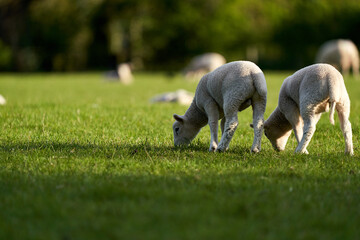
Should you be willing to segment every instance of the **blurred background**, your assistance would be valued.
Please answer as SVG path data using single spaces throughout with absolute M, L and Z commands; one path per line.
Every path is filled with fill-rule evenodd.
M 297 69 L 314 62 L 316 53 L 320 45 L 327 40 L 340 38 L 351 39 L 359 48 L 360 42 L 360 0 L 354 0 L 182 0 L 0 0 L 0 71 L 73 71 L 113 69 L 120 62 L 131 62 L 136 70 L 156 70 L 175 71 L 183 68 L 193 56 L 207 52 L 219 52 L 229 61 L 247 59 L 255 62 L 263 69 Z

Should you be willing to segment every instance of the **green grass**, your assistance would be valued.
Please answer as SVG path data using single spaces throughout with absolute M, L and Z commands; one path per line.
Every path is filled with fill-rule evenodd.
M 256 155 L 249 153 L 254 134 L 249 126 L 251 119 L 251 108 L 239 114 L 239 126 L 227 153 L 207 153 L 210 138 L 208 126 L 204 128 L 190 147 L 174 148 L 172 138 L 172 113 L 184 114 L 186 107 L 174 104 L 149 104 L 148 99 L 156 94 L 181 88 L 194 91 L 196 84 L 184 82 L 180 76 L 170 78 L 162 74 L 138 73 L 134 85 L 128 86 L 103 81 L 101 75 L 96 73 L 76 74 L 0 74 L 0 92 L 9 102 L 0 108 L 0 239 L 347 239 L 360 239 L 360 173 L 359 150 L 360 82 L 348 77 L 346 83 L 352 103 L 350 120 L 353 127 L 354 157 L 344 156 L 344 142 L 337 118 L 335 127 L 329 124 L 328 113 L 324 114 L 317 126 L 317 130 L 308 148 L 310 155 L 295 155 L 296 140 L 292 134 L 285 151 L 280 153 L 274 151 L 266 138 L 262 138 L 262 152 Z M 268 102 L 265 117 L 268 117 L 277 104 L 277 96 L 282 81 L 289 73 L 267 72 Z

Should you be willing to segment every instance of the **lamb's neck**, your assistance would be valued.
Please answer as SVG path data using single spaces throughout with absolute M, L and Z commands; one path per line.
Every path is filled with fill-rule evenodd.
M 208 120 L 206 114 L 199 109 L 194 100 L 184 115 L 188 121 L 201 128 L 205 126 L 207 124 Z
M 278 107 L 274 110 L 274 111 L 269 118 L 269 122 L 270 122 L 276 127 L 284 133 L 285 133 L 292 129 L 292 127 L 290 123 L 286 118 L 282 112 L 280 111 Z

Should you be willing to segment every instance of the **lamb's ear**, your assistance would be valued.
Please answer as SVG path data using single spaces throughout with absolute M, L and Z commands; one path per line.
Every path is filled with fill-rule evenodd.
M 177 115 L 178 114 L 173 114 L 174 119 L 179 122 L 183 123 L 184 121 L 184 120 L 183 116 Z
M 252 122 L 250 125 L 251 128 L 254 128 Z

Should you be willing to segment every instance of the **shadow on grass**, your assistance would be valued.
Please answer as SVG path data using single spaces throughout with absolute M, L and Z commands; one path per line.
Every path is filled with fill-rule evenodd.
M 116 143 L 101 144 L 93 143 L 76 143 L 74 142 L 64 143 L 45 141 L 41 142 L 34 142 L 8 143 L 0 145 L 0 154 L 34 154 L 45 157 L 54 154 L 58 154 L 70 157 L 103 157 L 107 158 L 130 157 L 142 156 L 150 154 L 153 156 L 172 156 L 175 154 L 199 153 L 197 154 L 216 154 L 220 156 L 227 154 L 238 154 L 242 155 L 250 153 L 250 148 L 243 146 L 231 146 L 229 150 L 225 153 L 214 153 L 208 152 L 208 144 L 196 141 L 188 146 L 183 146 L 177 147 L 166 145 L 153 144 L 146 141 L 137 144 L 123 143 L 118 144 Z

